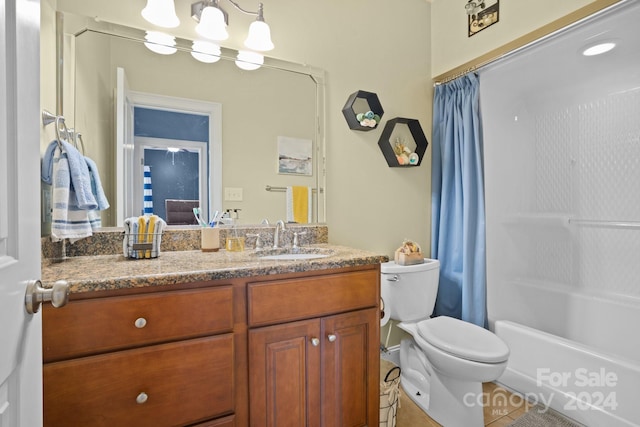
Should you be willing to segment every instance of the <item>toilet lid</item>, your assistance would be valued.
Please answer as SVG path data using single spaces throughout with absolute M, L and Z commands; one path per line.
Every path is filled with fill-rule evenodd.
M 509 354 L 509 348 L 501 339 L 491 332 L 474 324 L 446 316 L 441 316 L 422 321 L 417 324 L 417 329 L 420 336 L 432 345 L 441 350 L 461 358 L 473 361 L 488 363 L 497 363 L 507 361 Z

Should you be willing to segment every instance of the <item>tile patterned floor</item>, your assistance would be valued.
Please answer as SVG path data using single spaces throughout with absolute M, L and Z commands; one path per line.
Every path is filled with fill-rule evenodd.
M 483 388 L 487 405 L 484 408 L 484 421 L 486 427 L 505 427 L 522 415 L 533 406 L 518 396 L 493 383 L 484 383 Z M 402 391 L 400 399 L 400 405 L 398 409 L 396 427 L 443 427 L 433 420 L 427 415 Z M 394 365 L 390 362 L 381 358 L 381 378 L 384 378 L 384 374 Z

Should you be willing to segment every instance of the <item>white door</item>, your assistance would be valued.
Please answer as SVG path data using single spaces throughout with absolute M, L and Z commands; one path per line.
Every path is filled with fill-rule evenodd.
M 25 309 L 25 295 L 26 281 L 40 277 L 40 246 L 39 193 L 40 183 L 39 140 L 40 122 L 39 93 L 39 28 L 40 4 L 38 0 L 7 0 L 0 3 L 0 231 L 0 427 L 36 427 L 42 425 L 42 399 L 41 314 L 29 315 Z

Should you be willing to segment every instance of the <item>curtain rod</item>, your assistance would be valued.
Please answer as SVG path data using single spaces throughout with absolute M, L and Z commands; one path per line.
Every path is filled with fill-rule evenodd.
M 435 77 L 433 80 L 435 86 L 449 82 L 467 74 L 471 73 L 530 46 L 536 42 L 551 36 L 566 28 L 576 25 L 592 15 L 602 12 L 616 5 L 625 3 L 630 0 L 597 0 L 575 11 L 544 26 L 493 50 L 447 72 Z

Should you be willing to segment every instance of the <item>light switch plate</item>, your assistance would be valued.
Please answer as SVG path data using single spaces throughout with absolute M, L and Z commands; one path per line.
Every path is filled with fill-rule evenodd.
M 239 188 L 225 187 L 225 201 L 242 201 L 243 199 L 243 189 Z

